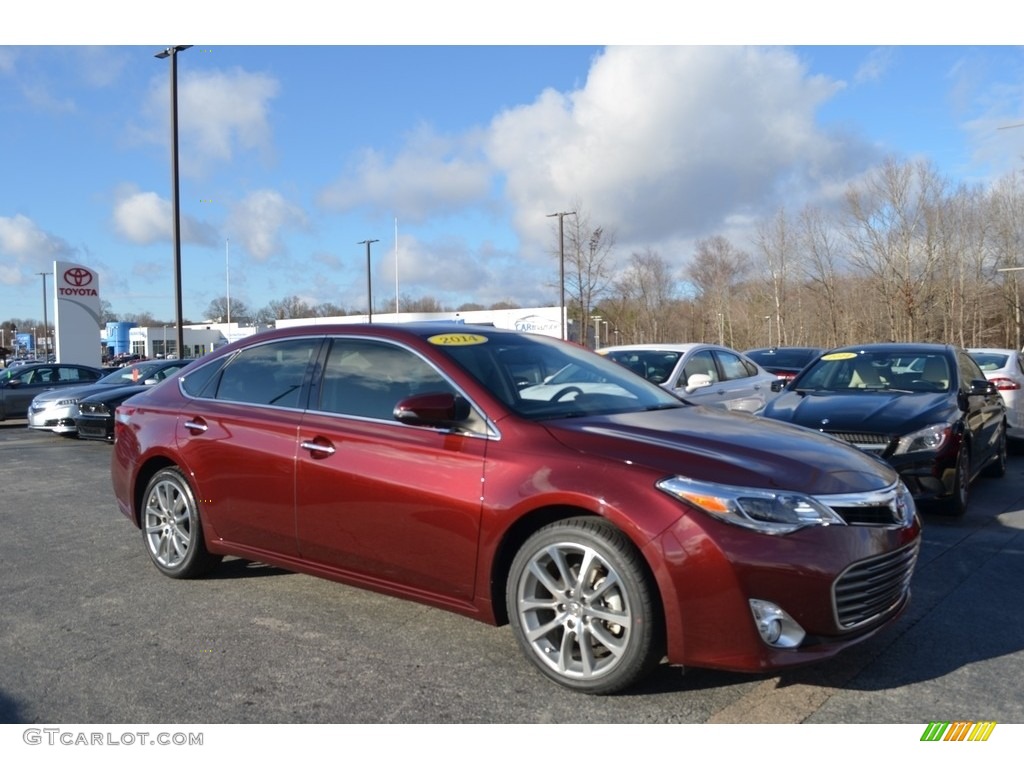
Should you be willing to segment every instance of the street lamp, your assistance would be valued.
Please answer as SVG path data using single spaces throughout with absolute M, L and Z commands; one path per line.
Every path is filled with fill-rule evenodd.
M 365 244 L 366 248 L 366 259 L 368 306 L 368 323 L 372 323 L 372 291 L 371 268 L 371 244 L 380 241 L 376 239 L 369 239 L 360 241 L 356 244 Z
M 602 320 L 601 316 L 594 315 L 590 317 L 594 324 L 594 350 L 598 349 L 601 345 L 600 341 L 601 337 L 600 332 L 600 324 Z
M 560 275 L 559 281 L 560 285 L 560 309 L 561 339 L 566 340 L 566 314 L 565 291 L 565 268 L 564 245 L 564 230 L 563 221 L 565 216 L 577 214 L 574 210 L 569 212 L 559 212 L 548 214 L 547 217 L 558 217 L 559 237 Z
M 169 46 L 154 55 L 158 59 L 170 58 L 170 88 L 172 203 L 175 298 L 177 345 L 179 352 L 184 349 L 181 273 L 179 186 L 178 161 L 178 121 L 177 98 L 177 54 L 193 46 L 187 45 Z

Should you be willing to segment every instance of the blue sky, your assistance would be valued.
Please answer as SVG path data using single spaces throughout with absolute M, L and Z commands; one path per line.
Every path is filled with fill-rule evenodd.
M 556 228 L 546 213 L 577 208 L 614 236 L 616 259 L 650 248 L 683 270 L 698 239 L 722 233 L 748 250 L 753 223 L 779 209 L 834 201 L 845 185 L 888 156 L 929 159 L 955 182 L 984 183 L 1021 166 L 1024 148 L 1024 124 L 1024 48 L 995 46 L 585 45 L 579 39 L 616 40 L 615 25 L 565 35 L 568 46 L 548 45 L 557 33 L 535 35 L 543 45 L 469 45 L 446 34 L 382 33 L 378 16 L 368 45 L 313 45 L 264 27 L 239 33 L 231 19 L 202 26 L 178 60 L 183 293 L 184 315 L 200 321 L 211 300 L 225 294 L 230 261 L 230 293 L 254 310 L 289 295 L 359 311 L 366 307 L 365 247 L 358 242 L 371 238 L 375 307 L 394 298 L 396 282 L 403 297 L 431 296 L 448 305 L 513 300 L 524 306 L 557 304 Z M 152 29 L 92 35 L 30 27 L 30 34 L 0 32 L 0 319 L 42 317 L 41 277 L 55 259 L 75 261 L 100 271 L 102 296 L 117 311 L 173 319 L 168 62 L 153 57 L 165 44 L 124 45 L 153 37 Z M 349 44 L 365 38 L 353 28 L 333 40 Z M 74 46 L 67 37 L 102 42 L 94 47 Z M 460 45 L 403 45 L 419 39 Z M 530 41 L 518 29 L 509 42 Z M 450 3 L 453 12 L 477 5 Z

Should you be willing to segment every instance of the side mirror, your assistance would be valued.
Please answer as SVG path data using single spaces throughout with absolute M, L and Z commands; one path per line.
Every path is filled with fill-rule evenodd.
M 683 389 L 688 395 L 699 389 L 711 386 L 713 382 L 710 376 L 706 374 L 694 374 L 689 377 L 686 385 Z
M 782 391 L 785 387 L 788 381 L 784 379 L 777 379 L 771 382 L 770 387 L 771 391 L 777 393 Z
M 442 428 L 454 428 L 468 419 L 471 411 L 469 402 L 459 395 L 448 392 L 438 392 L 415 395 L 404 399 L 396 404 L 393 413 L 395 419 L 404 424 Z
M 999 390 L 995 384 L 988 380 L 976 379 L 971 381 L 971 388 L 968 394 L 971 396 L 987 396 L 999 394 Z

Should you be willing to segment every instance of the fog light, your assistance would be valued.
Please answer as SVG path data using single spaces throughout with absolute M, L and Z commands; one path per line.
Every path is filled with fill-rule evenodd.
M 782 609 L 773 603 L 766 601 L 754 599 L 750 599 L 749 603 L 757 629 L 763 641 L 770 646 L 781 648 L 790 648 L 798 646 L 806 635 L 805 631 Z

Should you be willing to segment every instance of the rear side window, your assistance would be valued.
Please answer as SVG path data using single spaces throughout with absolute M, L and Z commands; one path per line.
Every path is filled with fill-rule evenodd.
M 320 338 L 300 338 L 268 343 L 244 349 L 232 358 L 224 367 L 217 385 L 215 397 L 219 400 L 293 408 L 301 407 L 300 398 L 310 365 L 320 347 Z

